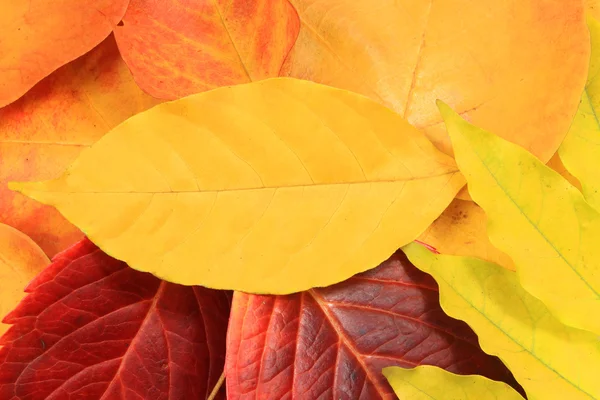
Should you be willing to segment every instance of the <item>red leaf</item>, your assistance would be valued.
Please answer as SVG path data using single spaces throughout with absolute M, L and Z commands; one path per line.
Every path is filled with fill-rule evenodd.
M 136 271 L 105 254 L 88 240 L 85 239 L 55 257 L 52 264 L 36 277 L 26 289 L 31 293 L 3 321 L 13 325 L 0 340 L 0 396 L 1 400 L 148 399 L 157 400 L 190 399 L 204 399 L 214 386 L 223 370 L 225 339 L 229 309 L 229 293 L 202 288 L 181 286 L 161 281 L 149 274 Z
M 394 365 L 408 368 L 423 364 L 436 365 L 458 374 L 482 374 L 492 379 L 505 381 L 524 393 L 509 371 L 498 358 L 487 355 L 479 347 L 476 335 L 464 322 L 453 319 L 446 315 L 440 307 L 437 284 L 430 276 L 416 269 L 407 259 L 403 253 L 399 251 L 376 269 L 358 275 L 346 281 L 328 288 L 321 288 L 287 296 L 250 295 L 236 292 L 233 299 L 227 344 L 226 376 L 228 399 L 337 399 L 359 400 L 391 399 L 396 398 L 380 371 L 384 367 Z

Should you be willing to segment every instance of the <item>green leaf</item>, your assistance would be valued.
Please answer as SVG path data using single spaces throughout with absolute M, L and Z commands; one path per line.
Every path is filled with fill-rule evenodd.
M 510 256 L 513 260 L 521 283 L 527 291 L 544 302 L 563 323 L 600 334 L 600 318 L 589 318 L 600 314 L 600 214 L 587 203 L 580 192 L 557 173 L 542 163 L 530 153 L 518 146 L 466 122 L 446 105 L 440 102 L 439 106 L 453 143 L 457 164 L 467 179 L 469 191 L 475 202 L 483 208 L 488 218 L 488 235 L 493 245 Z
M 394 367 L 387 367 L 382 370 L 383 374 L 387 379 L 396 394 L 400 399 L 421 400 L 511 400 L 523 400 L 522 396 L 506 383 L 495 381 L 479 375 L 457 375 L 437 367 L 424 365 L 409 369 Z
M 478 335 L 481 348 L 489 354 L 498 356 L 508 367 L 525 390 L 530 400 L 543 400 L 559 398 L 572 400 L 600 398 L 600 342 L 595 334 L 564 325 L 554 317 L 543 303 L 525 291 L 519 284 L 516 273 L 494 264 L 474 258 L 454 256 L 436 255 L 416 243 L 411 243 L 403 248 L 410 261 L 418 268 L 432 275 L 439 285 L 441 306 L 448 315 L 467 322 Z

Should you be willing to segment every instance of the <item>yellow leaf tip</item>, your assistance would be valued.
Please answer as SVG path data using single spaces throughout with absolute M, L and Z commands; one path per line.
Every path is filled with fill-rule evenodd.
M 12 191 L 21 193 L 26 195 L 34 191 L 40 191 L 42 186 L 43 182 L 8 182 L 7 187 Z

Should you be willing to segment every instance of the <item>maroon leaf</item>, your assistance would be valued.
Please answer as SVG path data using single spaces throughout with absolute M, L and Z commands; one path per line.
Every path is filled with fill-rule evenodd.
M 234 295 L 227 341 L 226 377 L 228 398 L 232 400 L 241 399 L 336 399 L 360 400 L 392 399 L 396 397 L 380 372 L 383 367 L 394 365 L 408 368 L 424 364 L 435 365 L 457 374 L 479 374 L 508 383 L 524 393 L 509 371 L 498 358 L 487 355 L 480 349 L 476 335 L 465 323 L 451 318 L 444 313 L 439 304 L 438 288 L 433 278 L 415 268 L 407 259 L 403 253 L 399 251 L 376 269 L 358 275 L 346 281 L 328 288 L 321 288 L 287 296 L 250 295 L 236 292 Z
M 26 289 L 30 294 L 2 321 L 13 325 L 0 341 L 4 347 L 0 350 L 0 400 L 124 399 L 185 400 L 205 399 L 213 388 L 223 370 L 226 330 L 230 305 L 229 293 L 197 287 L 187 287 L 161 281 L 149 274 L 136 271 L 105 254 L 89 241 L 85 239 L 55 257 L 52 264 L 36 277 Z

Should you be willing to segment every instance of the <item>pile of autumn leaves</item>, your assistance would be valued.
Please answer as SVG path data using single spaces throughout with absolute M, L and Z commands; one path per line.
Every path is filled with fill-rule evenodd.
M 593 2 L 565 1 L 398 2 L 278 0 L 197 2 L 132 0 L 18 2 L 0 7 L 0 197 L 1 310 L 9 327 L 0 342 L 0 399 L 126 398 L 165 399 L 223 398 L 227 398 L 384 399 L 397 394 L 400 399 L 510 399 L 600 399 L 600 246 L 600 173 L 596 165 L 600 155 L 600 27 Z

